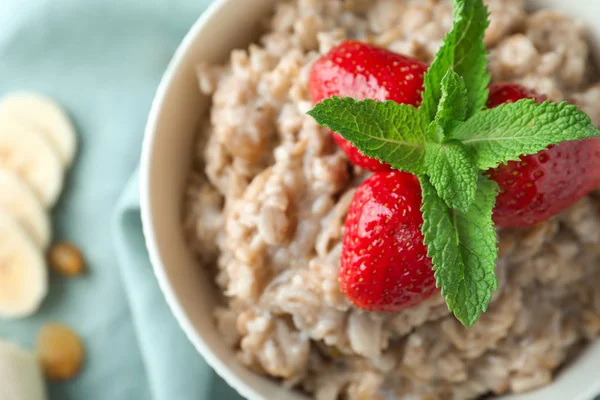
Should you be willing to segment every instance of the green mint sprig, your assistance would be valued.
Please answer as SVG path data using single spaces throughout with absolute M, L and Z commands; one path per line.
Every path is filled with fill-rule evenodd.
M 338 133 L 351 142 L 364 154 L 389 164 L 396 169 L 412 173 L 419 177 L 422 189 L 423 234 L 433 266 L 436 282 L 450 310 L 467 327 L 472 326 L 488 306 L 497 283 L 494 270 L 498 256 L 497 239 L 492 218 L 498 186 L 484 174 L 489 169 L 525 155 L 535 154 L 551 145 L 566 141 L 600 137 L 600 131 L 593 126 L 589 117 L 574 106 L 563 103 L 537 103 L 533 100 L 524 100 L 484 110 L 488 95 L 489 76 L 483 37 L 489 22 L 487 10 L 482 0 L 454 0 L 453 29 L 448 34 L 424 78 L 425 88 L 420 108 L 391 101 L 382 102 L 334 97 L 318 104 L 309 113 L 318 123 Z

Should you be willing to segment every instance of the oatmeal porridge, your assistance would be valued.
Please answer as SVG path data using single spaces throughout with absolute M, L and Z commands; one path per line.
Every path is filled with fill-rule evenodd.
M 234 50 L 225 66 L 198 65 L 200 91 L 212 97 L 210 117 L 199 136 L 194 167 L 186 198 L 186 230 L 202 265 L 211 268 L 224 303 L 214 313 L 220 332 L 245 366 L 322 400 L 349 399 L 473 399 L 484 395 L 528 391 L 550 383 L 556 370 L 600 333 L 600 268 L 600 191 L 596 191 L 556 217 L 527 229 L 499 231 L 500 258 L 496 271 L 500 285 L 488 310 L 472 328 L 466 329 L 449 313 L 443 298 L 437 295 L 416 306 L 395 314 L 364 312 L 354 307 L 340 291 L 338 277 L 344 222 L 355 188 L 370 174 L 350 164 L 325 130 L 305 113 L 313 106 L 307 86 L 312 63 L 344 39 L 360 39 L 430 63 L 452 23 L 451 0 L 294 0 L 278 2 L 259 41 L 245 50 Z M 574 102 L 600 126 L 600 78 L 590 62 L 590 49 L 578 22 L 551 10 L 527 13 L 522 0 L 487 0 L 492 22 L 485 36 L 493 81 L 516 81 L 553 99 Z

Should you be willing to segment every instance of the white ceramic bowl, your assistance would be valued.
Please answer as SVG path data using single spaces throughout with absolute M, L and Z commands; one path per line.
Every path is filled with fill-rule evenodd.
M 238 364 L 231 350 L 221 339 L 213 323 L 212 312 L 215 302 L 212 280 L 197 264 L 186 245 L 182 230 L 182 194 L 191 163 L 191 150 L 200 119 L 204 114 L 208 103 L 199 93 L 194 66 L 200 61 L 215 63 L 224 62 L 232 49 L 246 47 L 256 36 L 257 23 L 272 7 L 276 0 L 221 0 L 214 2 L 211 8 L 203 14 L 182 42 L 165 74 L 159 87 L 150 114 L 144 141 L 141 163 L 141 203 L 145 237 L 151 260 L 160 285 L 172 310 L 188 337 L 199 352 L 216 371 L 221 376 L 243 396 L 251 400 L 274 399 L 282 400 L 305 399 L 299 394 L 285 390 L 272 381 L 255 375 Z M 600 392 L 600 341 L 593 345 L 561 374 L 552 385 L 544 389 L 524 395 L 506 397 L 505 400 L 590 400 Z M 591 37 L 600 38 L 600 23 L 596 21 L 600 12 L 600 1 L 584 0 L 530 0 L 529 5 L 534 8 L 553 8 L 567 13 L 587 23 Z

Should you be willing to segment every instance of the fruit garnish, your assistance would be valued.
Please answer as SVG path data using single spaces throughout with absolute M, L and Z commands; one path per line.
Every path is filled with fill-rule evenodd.
M 594 189 L 598 184 L 600 173 L 600 140 L 596 139 L 563 142 L 538 153 L 520 157 L 519 161 L 511 161 L 489 171 L 490 178 L 497 182 L 500 188 L 494 211 L 494 221 L 497 226 L 509 228 L 526 227 L 543 221 L 560 212 Z M 532 98 L 539 102 L 546 101 L 545 97 L 515 83 L 498 83 L 490 86 L 490 95 L 486 107 L 493 108 L 505 103 L 511 103 L 527 98 Z
M 466 326 L 471 326 L 487 308 L 497 284 L 494 268 L 498 257 L 497 238 L 492 217 L 500 187 L 490 177 L 489 170 L 540 152 L 560 143 L 600 137 L 600 131 L 593 126 L 589 117 L 574 106 L 566 103 L 536 102 L 535 98 L 524 99 L 487 109 L 490 76 L 487 70 L 486 52 L 482 37 L 489 22 L 487 9 L 481 0 L 454 0 L 453 26 L 424 78 L 424 90 L 420 106 L 375 98 L 362 98 L 356 93 L 325 99 L 309 112 L 316 121 L 349 141 L 363 154 L 387 164 L 395 169 L 416 175 L 421 185 L 422 202 L 420 206 L 423 222 L 421 227 L 428 258 L 423 259 L 421 267 L 431 262 L 436 283 L 445 299 L 449 309 Z M 596 167 L 589 173 L 586 165 L 569 165 L 570 174 L 589 174 L 589 179 L 572 179 L 563 190 L 572 196 L 569 202 L 561 202 L 561 209 L 551 209 L 554 214 L 587 193 L 600 179 Z M 377 271 L 377 262 L 359 261 L 362 263 L 344 269 L 351 272 L 361 268 L 363 281 L 369 271 Z M 367 70 L 362 75 L 369 75 L 369 88 L 377 87 L 378 77 Z M 591 153 L 580 159 L 595 165 L 600 155 Z M 346 245 L 342 254 L 342 259 L 351 253 Z M 542 211 L 530 206 L 529 214 Z M 403 262 L 398 262 L 395 268 L 403 270 Z M 544 219 L 552 216 L 545 210 Z M 347 224 L 348 233 L 355 228 Z M 570 146 L 569 152 L 580 146 Z M 383 235 L 372 240 L 383 240 Z M 564 154 L 565 160 L 573 154 Z
M 17 123 L 40 134 L 54 149 L 63 167 L 71 166 L 75 158 L 77 150 L 77 135 L 74 126 L 66 112 L 56 101 L 42 94 L 31 92 L 14 92 L 0 98 L 0 125 L 8 123 Z
M 2 382 L 0 389 L 0 397 L 4 400 L 42 400 L 47 399 L 45 384 L 40 368 L 34 354 L 18 345 L 4 340 L 0 338 L 0 382 Z
M 429 297 L 436 292 L 436 283 L 433 274 L 431 261 L 427 256 L 427 249 L 424 244 L 421 229 L 423 222 L 420 206 L 422 201 L 419 181 L 414 175 L 398 171 L 377 173 L 363 182 L 357 190 L 350 206 L 346 220 L 344 239 L 344 255 L 341 261 L 339 276 L 341 289 L 359 307 L 373 310 L 393 312 L 414 306 Z
M 494 213 L 494 222 L 499 226 L 508 228 L 525 227 L 544 221 L 564 210 L 589 193 L 597 187 L 600 174 L 600 140 L 595 139 L 563 142 L 535 155 L 524 156 L 518 161 L 512 161 L 490 171 L 488 176 L 499 184 L 501 190 L 497 197 Z
M 489 96 L 486 104 L 487 108 L 494 108 L 500 105 L 508 103 L 513 103 L 525 99 L 533 99 L 539 103 L 546 101 L 548 97 L 537 93 L 519 84 L 508 82 L 493 83 L 489 87 Z
M 427 65 L 413 58 L 391 52 L 368 44 L 350 40 L 344 42 L 330 51 L 327 55 L 316 61 L 312 68 L 309 82 L 310 90 L 313 102 L 317 103 L 333 96 L 347 96 L 360 100 L 367 98 L 380 101 L 392 100 L 398 103 L 416 106 L 420 104 L 422 96 L 424 75 L 427 70 Z M 392 170 L 390 166 L 375 159 L 362 154 L 354 145 L 339 134 L 332 133 L 334 139 L 338 145 L 346 154 L 352 163 L 374 172 Z
M 64 171 L 63 166 L 54 149 L 46 139 L 35 131 L 15 121 L 6 120 L 0 123 L 0 168 L 14 174 L 30 188 L 46 209 L 50 209 L 57 201 L 64 185 Z
M 7 318 L 22 318 L 32 315 L 37 311 L 48 292 L 48 275 L 42 252 L 35 244 L 24 229 L 12 216 L 0 210 L 0 320 Z
M 50 216 L 31 188 L 18 177 L 16 173 L 6 170 L 0 167 L 0 209 L 13 217 L 20 226 L 24 228 L 39 249 L 46 250 L 49 245 L 51 238 L 51 225 Z

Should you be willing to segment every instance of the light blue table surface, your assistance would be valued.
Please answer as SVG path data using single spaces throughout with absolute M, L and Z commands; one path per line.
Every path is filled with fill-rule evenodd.
M 50 294 L 38 315 L 19 321 L 0 321 L 0 336 L 32 349 L 38 327 L 48 321 L 61 321 L 71 326 L 83 337 L 87 351 L 85 368 L 78 378 L 70 382 L 48 384 L 50 400 L 175 400 L 234 399 L 238 397 L 215 376 L 185 338 L 168 310 L 151 271 L 143 244 L 134 181 L 117 208 L 117 203 L 138 162 L 146 117 L 159 80 L 178 43 L 209 2 L 205 0 L 0 0 L 0 95 L 16 90 L 35 90 L 52 96 L 66 107 L 78 129 L 80 144 L 79 154 L 53 218 L 55 238 L 74 241 L 86 256 L 88 272 L 82 278 L 68 279 L 52 276 Z

